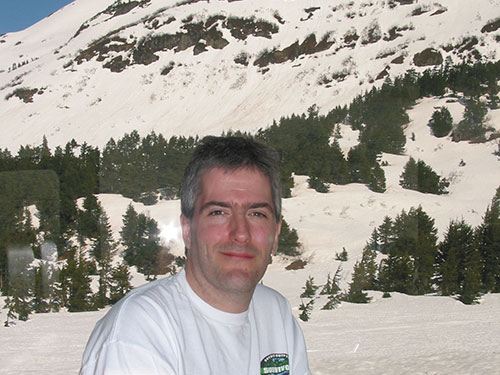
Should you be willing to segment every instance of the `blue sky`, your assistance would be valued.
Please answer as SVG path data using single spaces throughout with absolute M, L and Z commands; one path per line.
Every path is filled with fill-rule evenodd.
M 0 34 L 22 30 L 28 27 L 68 4 L 74 0 L 0 0 Z

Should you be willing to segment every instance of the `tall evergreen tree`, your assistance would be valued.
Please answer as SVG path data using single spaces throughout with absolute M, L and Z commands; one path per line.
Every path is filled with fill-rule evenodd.
M 463 284 L 459 296 L 459 300 L 465 304 L 472 304 L 476 302 L 480 295 L 482 286 L 481 283 L 480 271 L 481 269 L 480 256 L 476 248 L 471 248 L 465 255 L 465 259 L 464 264 L 465 264 Z
M 496 293 L 500 292 L 500 186 L 496 192 L 491 204 L 487 209 L 482 224 L 477 228 L 478 246 L 482 261 L 481 270 L 481 279 L 484 292 L 492 292 Z
M 372 232 L 371 238 L 368 244 L 372 250 L 380 251 L 383 254 L 388 254 L 390 250 L 392 244 L 394 240 L 392 231 L 393 223 L 392 219 L 388 216 L 385 216 L 382 224 Z
M 130 204 L 123 218 L 123 224 L 121 232 L 122 243 L 125 247 L 125 252 L 124 259 L 128 265 L 133 265 L 137 266 L 138 271 L 146 275 L 147 280 L 155 276 L 158 272 L 158 256 L 160 252 L 160 242 L 158 224 L 154 219 L 148 217 L 143 214 L 137 214 Z
M 451 222 L 443 240 L 439 245 L 438 254 L 436 258 L 437 274 L 436 282 L 440 292 L 444 295 L 453 295 L 458 294 L 460 299 L 466 303 L 471 303 L 478 297 L 480 290 L 480 258 L 475 239 L 473 228 L 462 220 Z
M 68 291 L 67 304 L 69 312 L 77 312 L 93 310 L 94 308 L 94 304 L 92 299 L 93 295 L 90 285 L 91 280 L 89 274 L 89 265 L 80 252 L 78 254 L 73 250 L 67 263 L 67 271 L 65 275 L 67 278 L 67 289 Z
M 99 283 L 98 290 L 96 294 L 94 299 L 95 307 L 99 309 L 107 305 L 110 301 L 110 294 L 112 283 L 112 273 L 111 258 L 110 254 L 109 254 L 99 259 L 98 263 L 98 267 Z
M 97 228 L 96 237 L 94 242 L 92 246 L 91 252 L 97 261 L 105 260 L 109 262 L 114 254 L 115 246 L 112 234 L 111 227 L 108 216 L 107 215 L 102 208 L 102 207 L 99 203 L 100 211 L 99 215 L 97 219 Z
M 437 231 L 434 225 L 434 221 L 420 208 L 411 208 L 407 214 L 404 210 L 397 216 L 393 223 L 392 230 L 393 239 L 390 248 L 388 257 L 381 262 L 379 276 L 379 282 L 383 290 L 387 292 L 394 291 L 410 294 L 424 294 L 432 291 L 435 258 L 437 254 Z
M 463 118 L 456 127 L 453 132 L 453 140 L 456 141 L 480 139 L 483 137 L 487 129 L 485 126 L 485 122 L 488 111 L 486 104 L 479 99 L 469 99 L 467 102 L 464 112 Z
M 98 225 L 99 218 L 102 212 L 102 208 L 99 203 L 96 197 L 92 194 L 87 195 L 83 201 L 83 210 L 78 210 L 78 231 L 81 236 L 88 238 L 97 238 L 99 230 Z
M 369 298 L 365 290 L 374 289 L 376 282 L 376 274 L 377 266 L 375 260 L 377 253 L 368 246 L 366 246 L 363 251 L 362 259 L 356 262 L 353 269 L 352 280 L 349 285 L 349 289 L 346 296 L 346 300 L 349 302 L 358 303 L 365 303 L 369 302 L 371 298 Z
M 132 288 L 130 282 L 131 276 L 128 268 L 126 264 L 121 264 L 112 269 L 111 275 L 110 296 L 109 301 L 112 305 L 117 302 L 129 292 Z

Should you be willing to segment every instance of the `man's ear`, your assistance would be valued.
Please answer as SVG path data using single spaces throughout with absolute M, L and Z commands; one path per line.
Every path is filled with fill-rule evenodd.
M 191 247 L 191 234 L 190 236 L 191 228 L 191 221 L 183 214 L 181 214 L 180 219 L 181 226 L 183 239 L 185 244 L 185 248 L 189 250 Z
M 280 218 L 280 220 L 277 224 L 277 228 L 274 240 L 274 242 L 271 254 L 274 256 L 277 252 L 279 239 L 279 236 L 281 229 L 282 220 Z

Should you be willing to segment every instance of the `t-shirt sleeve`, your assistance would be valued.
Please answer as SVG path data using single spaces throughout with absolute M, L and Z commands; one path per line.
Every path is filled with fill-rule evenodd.
M 83 355 L 80 373 L 82 375 L 149 374 L 153 375 L 158 374 L 173 375 L 177 373 L 174 368 L 178 357 L 178 349 L 174 342 L 173 333 L 170 325 L 159 311 L 159 307 L 146 298 L 130 298 L 111 310 L 96 326 L 90 337 Z

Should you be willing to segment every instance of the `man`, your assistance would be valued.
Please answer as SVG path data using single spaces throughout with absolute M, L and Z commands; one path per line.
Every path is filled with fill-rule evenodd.
M 276 152 L 248 138 L 230 137 L 206 137 L 198 145 L 185 172 L 181 195 L 181 227 L 187 253 L 186 267 L 178 275 L 150 283 L 131 292 L 115 306 L 97 324 L 89 340 L 83 356 L 81 374 L 183 374 L 188 375 L 211 374 L 215 375 L 242 374 L 284 374 L 303 375 L 310 374 L 303 335 L 285 298 L 275 291 L 259 284 L 272 255 L 276 252 L 281 223 L 281 198 Z

